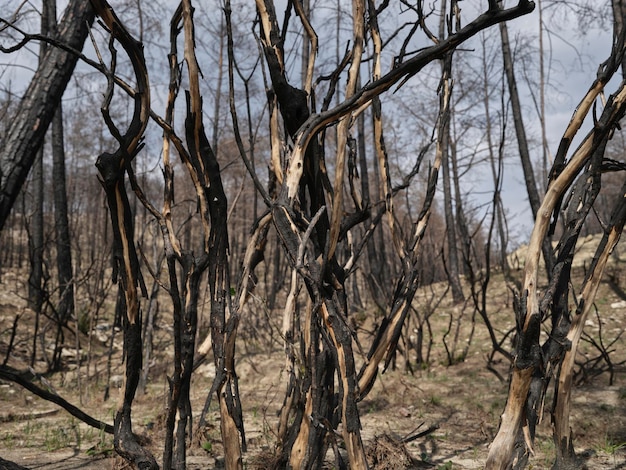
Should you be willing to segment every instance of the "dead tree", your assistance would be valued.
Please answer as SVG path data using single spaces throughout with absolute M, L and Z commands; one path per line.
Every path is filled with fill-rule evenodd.
M 0 154 L 0 231 L 4 225 L 17 196 L 35 159 L 36 153 L 42 145 L 48 127 L 57 109 L 64 91 L 71 77 L 78 59 L 76 52 L 81 50 L 88 34 L 89 26 L 95 17 L 91 3 L 80 0 L 72 0 L 68 5 L 58 27 L 57 43 L 64 47 L 49 47 L 20 103 L 12 120 Z M 2 52 L 11 52 L 36 38 L 27 35 L 21 43 L 9 48 L 3 48 Z
M 190 1 L 183 0 L 175 12 L 170 23 L 170 85 L 164 118 L 152 115 L 163 130 L 163 155 L 164 177 L 163 207 L 160 211 L 149 201 L 131 171 L 131 183 L 137 196 L 158 223 L 164 244 L 169 283 L 165 287 L 173 303 L 174 369 L 169 381 L 170 389 L 166 417 L 163 465 L 165 469 L 186 467 L 186 452 L 192 436 L 192 412 L 190 398 L 191 377 L 194 369 L 212 348 L 217 374 L 207 398 L 207 409 L 215 393 L 220 408 L 222 439 L 225 446 L 226 469 L 238 469 L 243 467 L 242 452 L 246 448 L 237 378 L 234 367 L 235 339 L 239 318 L 237 309 L 231 304 L 228 262 L 227 202 L 222 183 L 218 161 L 205 133 L 200 90 L 199 67 L 196 59 L 193 8 Z M 188 173 L 196 194 L 202 234 L 201 248 L 197 254 L 189 247 L 184 247 L 173 224 L 172 211 L 174 200 L 174 172 L 171 157 L 173 147 Z M 186 101 L 185 140 L 181 139 L 172 127 L 175 106 L 181 83 L 178 54 L 178 35 L 183 31 L 184 58 L 187 66 L 189 89 L 185 91 Z M 198 347 L 199 354 L 196 358 L 196 335 L 200 294 L 200 282 L 208 272 L 208 278 L 211 310 L 210 318 L 211 332 L 207 341 Z
M 113 232 L 113 256 L 114 278 L 122 285 L 125 314 L 122 319 L 124 335 L 124 357 L 126 369 L 123 398 L 115 415 L 114 428 L 114 443 L 116 452 L 140 468 L 153 469 L 158 468 L 154 457 L 138 443 L 132 432 L 132 405 L 139 380 L 142 360 L 141 342 L 141 330 L 142 326 L 139 285 L 143 285 L 134 239 L 134 220 L 125 186 L 125 176 L 131 165 L 132 160 L 142 147 L 143 134 L 148 122 L 150 107 L 150 98 L 147 72 L 141 44 L 132 38 L 105 0 L 93 0 L 92 4 L 98 15 L 111 33 L 110 49 L 112 57 L 110 72 L 107 77 L 108 86 L 102 110 L 103 117 L 111 133 L 117 140 L 119 147 L 112 153 L 101 153 L 96 163 L 106 195 L 110 213 Z M 123 135 L 116 127 L 109 114 L 109 105 L 113 97 L 116 54 L 113 43 L 114 39 L 118 41 L 130 58 L 136 80 L 136 88 L 134 92 L 134 114 L 127 130 Z
M 320 465 L 319 452 L 325 450 L 323 439 L 332 428 L 343 422 L 343 436 L 352 469 L 366 468 L 357 404 L 373 386 L 381 360 L 389 364 L 417 287 L 416 263 L 419 244 L 428 222 L 441 160 L 441 149 L 431 167 L 426 200 L 411 237 L 405 242 L 394 228 L 393 196 L 383 139 L 379 139 L 378 158 L 393 241 L 403 264 L 402 276 L 397 285 L 392 303 L 363 369 L 357 374 L 353 351 L 353 334 L 347 322 L 349 312 L 344 282 L 360 253 L 357 248 L 346 264 L 342 265 L 337 254 L 338 243 L 344 243 L 351 228 L 369 217 L 369 207 L 364 207 L 350 175 L 350 145 L 349 132 L 353 121 L 365 107 L 372 105 L 376 114 L 380 95 L 395 85 L 403 83 L 432 61 L 443 58 L 465 40 L 487 27 L 530 12 L 534 5 L 524 0 L 509 10 L 501 10 L 493 3 L 490 10 L 446 38 L 404 60 L 400 58 L 392 70 L 382 76 L 380 64 L 375 65 L 372 80 L 363 87 L 356 87 L 363 46 L 365 3 L 354 0 L 352 12 L 353 25 L 352 46 L 343 65 L 337 71 L 347 68 L 347 85 L 344 99 L 333 108 L 328 108 L 329 100 L 320 112 L 312 112 L 311 96 L 307 94 L 306 79 L 304 90 L 289 83 L 284 66 L 283 36 L 271 1 L 257 0 L 257 8 L 261 21 L 261 38 L 272 85 L 272 98 L 276 98 L 288 134 L 293 141 L 277 198 L 271 203 L 271 217 L 293 272 L 292 291 L 296 295 L 298 278 L 308 294 L 308 304 L 301 328 L 303 332 L 300 349 L 306 366 L 303 375 L 292 371 L 283 410 L 286 417 L 293 408 L 292 424 L 285 432 L 282 444 L 284 461 L 294 468 L 315 468 Z M 338 145 L 334 163 L 335 178 L 330 182 L 325 170 L 322 130 L 336 124 Z M 305 16 L 298 14 L 309 41 L 316 45 L 317 36 Z M 442 85 L 445 106 L 441 114 L 445 114 L 449 100 L 449 84 L 445 78 Z M 295 325 L 293 308 L 288 301 L 285 313 L 288 324 Z M 374 19 L 378 12 L 370 1 L 369 17 Z M 327 408 L 336 394 L 336 410 Z M 335 392 L 332 377 L 335 373 L 339 390 Z M 349 205 L 344 199 L 344 193 L 350 195 Z M 300 5 L 293 2 L 297 13 Z M 343 214 L 349 206 L 353 211 Z M 308 60 L 315 61 L 312 53 Z
M 515 310 L 518 336 L 507 403 L 503 413 L 499 430 L 491 446 L 486 467 L 490 469 L 524 468 L 529 455 L 532 451 L 536 425 L 541 417 L 545 393 L 553 375 L 557 377 L 554 408 L 552 412 L 557 458 L 554 468 L 580 468 L 574 452 L 569 425 L 570 398 L 574 360 L 584 323 L 592 307 L 596 291 L 611 250 L 616 244 L 624 224 L 623 189 L 619 196 L 610 222 L 606 228 L 604 237 L 597 249 L 595 258 L 575 301 L 576 309 L 571 313 L 569 308 L 572 259 L 581 228 L 592 207 L 601 185 L 601 173 L 607 169 L 604 154 L 607 143 L 626 111 L 626 88 L 624 82 L 608 98 L 600 116 L 594 120 L 593 127 L 573 153 L 569 152 L 573 137 L 579 132 L 583 122 L 610 79 L 622 64 L 625 52 L 624 6 L 620 0 L 615 0 L 614 5 L 614 38 L 611 56 L 600 65 L 596 79 L 574 113 L 561 141 L 549 179 L 549 184 L 532 232 L 526 259 L 523 285 Z M 543 244 L 556 222 L 563 205 L 565 209 L 565 229 L 557 248 L 557 255 L 548 289 L 540 296 L 538 291 L 540 254 Z M 550 315 L 551 333 L 545 343 L 541 344 L 539 335 L 542 321 Z

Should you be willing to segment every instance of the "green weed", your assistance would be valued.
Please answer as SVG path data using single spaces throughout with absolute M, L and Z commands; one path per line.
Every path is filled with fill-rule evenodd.
M 602 452 L 608 455 L 615 455 L 616 452 L 626 447 L 626 442 L 618 442 L 613 439 L 615 438 L 605 435 L 604 440 L 595 446 L 595 448 L 598 452 Z
M 97 443 L 85 451 L 88 456 L 97 456 L 108 457 L 112 455 L 114 451 L 112 436 L 107 435 L 102 428 L 99 432 L 99 437 Z
M 0 440 L 3 444 L 3 448 L 4 447 L 11 449 L 16 446 L 15 438 L 14 434 L 11 432 L 6 432 L 0 439 Z

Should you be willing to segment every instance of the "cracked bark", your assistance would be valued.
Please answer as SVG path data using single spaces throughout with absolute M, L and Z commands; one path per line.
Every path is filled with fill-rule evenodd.
M 3 147 L 0 151 L 0 230 L 2 229 L 18 194 L 35 159 L 38 150 L 42 145 L 46 132 L 59 104 L 64 91 L 73 73 L 78 56 L 56 47 L 49 47 L 44 58 L 40 63 L 18 107 L 7 132 Z M 58 40 L 77 50 L 81 50 L 88 34 L 89 28 L 95 17 L 94 11 L 90 3 L 82 0 L 71 0 L 58 27 Z

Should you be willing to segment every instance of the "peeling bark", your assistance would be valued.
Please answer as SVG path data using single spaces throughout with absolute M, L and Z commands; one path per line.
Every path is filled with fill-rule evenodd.
M 559 370 L 555 407 L 552 416 L 555 424 L 554 437 L 557 448 L 557 466 L 577 466 L 569 431 L 569 398 L 573 360 L 586 311 L 592 304 L 599 279 L 604 268 L 606 239 L 598 253 L 598 258 L 591 272 L 591 277 L 584 282 L 576 314 L 570 319 L 568 300 L 571 261 L 580 230 L 599 190 L 601 169 L 606 144 L 626 112 L 626 90 L 623 83 L 608 99 L 599 119 L 595 120 L 593 128 L 565 164 L 566 155 L 572 138 L 576 133 L 590 108 L 590 98 L 597 96 L 624 58 L 624 30 L 616 31 L 611 57 L 600 68 L 598 77 L 574 114 L 561 142 L 546 194 L 538 211 L 526 258 L 522 301 L 516 309 L 518 341 L 509 396 L 498 432 L 491 446 L 486 465 L 486 469 L 522 468 L 528 455 L 532 450 L 535 427 L 541 417 L 544 395 L 553 370 Z M 550 216 L 558 212 L 565 195 L 581 172 L 580 183 L 571 190 L 573 196 L 565 232 L 558 247 L 559 255 L 553 270 L 550 286 L 541 298 L 538 292 L 538 268 L 542 246 L 550 229 Z M 552 331 L 548 340 L 541 347 L 536 329 L 548 312 L 552 314 Z M 610 229 L 612 243 L 616 240 L 623 225 L 623 221 Z
M 124 335 L 124 356 L 126 367 L 124 391 L 115 416 L 114 446 L 119 455 L 143 469 L 156 469 L 158 466 L 153 456 L 137 442 L 132 432 L 132 405 L 140 376 L 142 357 L 141 344 L 141 314 L 138 287 L 141 282 L 141 275 L 134 240 L 134 221 L 124 183 L 126 170 L 141 147 L 141 141 L 147 124 L 150 105 L 150 99 L 147 72 L 141 44 L 133 39 L 116 16 L 112 9 L 105 0 L 91 0 L 94 8 L 115 39 L 120 43 L 130 58 L 137 81 L 137 87 L 134 97 L 135 106 L 132 119 L 126 132 L 122 136 L 113 123 L 108 113 L 108 107 L 113 95 L 113 85 L 112 76 L 109 77 L 109 85 L 102 110 L 103 116 L 111 132 L 118 139 L 119 148 L 113 153 L 104 152 L 100 155 L 96 163 L 106 195 L 111 218 L 114 238 L 113 243 L 114 278 L 120 282 L 124 293 L 124 306 L 126 314 L 122 320 Z M 113 49 L 113 67 L 115 64 L 115 52 Z

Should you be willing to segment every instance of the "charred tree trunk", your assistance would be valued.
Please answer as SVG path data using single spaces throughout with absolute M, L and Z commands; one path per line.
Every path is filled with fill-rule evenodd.
M 440 136 L 442 149 L 442 173 L 444 200 L 444 212 L 446 224 L 446 235 L 448 260 L 447 267 L 447 274 L 454 302 L 459 303 L 463 301 L 465 297 L 462 288 L 460 278 L 460 264 L 458 252 L 457 235 L 457 221 L 454 214 L 452 191 L 452 179 L 450 173 L 450 168 L 453 156 L 450 151 L 450 114 L 448 113 L 445 118 L 445 121 L 441 129 L 442 136 Z M 445 66 L 451 68 L 452 57 L 450 53 L 444 60 Z M 470 240 L 463 240 L 467 244 Z
M 522 109 L 519 97 L 515 75 L 514 59 L 513 58 L 508 33 L 508 28 L 505 22 L 499 24 L 501 37 L 503 60 L 511 102 L 511 106 L 519 153 L 522 166 L 527 193 L 532 213 L 533 221 L 537 219 L 538 211 L 541 203 L 541 199 L 538 191 L 523 120 Z M 552 250 L 550 238 L 547 236 L 542 245 L 542 251 L 547 272 L 551 273 L 554 266 L 554 255 Z
M 29 252 L 30 270 L 28 284 L 28 299 L 29 307 L 39 315 L 44 301 L 43 282 L 44 228 L 44 166 L 43 162 L 44 154 L 43 149 L 44 143 L 43 138 L 33 165 L 31 184 L 31 214 L 28 226 L 29 232 Z M 56 9 L 54 4 L 44 0 L 42 7 L 41 24 L 41 36 L 47 36 L 55 31 L 56 21 Z M 48 47 L 46 43 L 41 42 L 39 53 L 39 65 L 43 61 Z
M 441 162 L 441 153 L 439 149 L 429 179 L 426 201 L 415 227 L 414 234 L 407 246 L 393 227 L 395 223 L 392 200 L 393 194 L 383 144 L 377 150 L 385 192 L 385 197 L 394 244 L 401 257 L 404 272 L 395 292 L 391 312 L 386 318 L 370 353 L 368 362 L 358 376 L 355 371 L 351 333 L 346 321 L 347 307 L 344 285 L 346 273 L 336 258 L 337 246 L 351 226 L 341 220 L 346 209 L 343 197 L 348 191 L 344 181 L 346 164 L 350 168 L 350 161 L 346 157 L 351 114 L 373 102 L 377 114 L 376 104 L 379 95 L 398 83 L 403 83 L 429 63 L 443 57 L 459 44 L 485 27 L 532 10 L 533 4 L 525 1 L 510 10 L 493 10 L 449 36 L 401 63 L 385 76 L 375 72 L 372 82 L 358 90 L 356 84 L 361 57 L 365 10 L 363 2 L 353 1 L 353 47 L 349 55 L 348 83 L 344 100 L 331 110 L 310 114 L 306 93 L 290 85 L 284 71 L 282 35 L 278 27 L 272 1 L 257 0 L 265 57 L 287 131 L 294 141 L 280 194 L 272 209 L 274 225 L 280 237 L 290 265 L 302 278 L 313 306 L 312 315 L 319 315 L 331 344 L 337 370 L 338 400 L 343 426 L 343 437 L 352 468 L 366 468 L 356 402 L 367 394 L 374 382 L 380 362 L 385 358 L 387 366 L 392 358 L 417 285 L 415 272 L 416 248 L 423 237 L 429 219 Z M 320 133 L 328 124 L 337 122 L 337 147 L 334 182 L 324 181 L 323 150 L 320 144 Z M 350 194 L 356 207 L 360 210 L 360 202 L 350 179 Z M 443 94 L 449 107 L 449 83 L 444 78 L 442 82 Z M 332 202 L 330 214 L 326 215 L 325 198 Z M 302 20 L 308 36 L 313 38 L 306 19 Z M 369 17 L 376 17 L 375 6 Z M 331 94 L 324 103 L 333 101 Z M 305 469 L 311 462 L 301 463 Z M 309 242 L 313 247 L 308 254 Z
M 201 358 L 195 358 L 197 320 L 200 284 L 203 275 L 207 272 L 211 306 L 210 323 L 211 330 L 210 339 L 216 370 L 216 376 L 205 405 L 206 411 L 215 392 L 219 403 L 222 440 L 224 447 L 226 469 L 243 469 L 242 453 L 245 449 L 245 438 L 234 356 L 235 352 L 235 340 L 239 319 L 237 308 L 231 305 L 228 262 L 227 200 L 222 183 L 218 161 L 205 133 L 199 81 L 199 68 L 195 53 L 194 10 L 189 0 L 183 0 L 171 20 L 170 84 L 165 121 L 162 125 L 165 132 L 163 153 L 165 184 L 163 212 L 159 212 L 141 195 L 141 199 L 159 222 L 165 244 L 170 283 L 169 292 L 174 305 L 174 336 L 175 342 L 174 375 L 170 381 L 170 396 L 166 421 L 166 437 L 163 461 L 165 469 L 186 467 L 186 452 L 188 440 L 192 436 L 190 393 L 191 377 L 195 365 L 206 356 L 208 347 L 200 346 Z M 195 188 L 198 199 L 198 211 L 202 227 L 203 239 L 201 254 L 195 257 L 190 250 L 184 252 L 172 224 L 171 211 L 174 198 L 173 183 L 173 169 L 170 162 L 170 141 L 174 144 Z M 184 29 L 184 56 L 189 76 L 189 89 L 186 93 L 187 112 L 185 121 L 186 149 L 171 127 L 175 102 L 180 82 L 177 54 L 177 35 Z M 177 272 L 177 263 L 181 266 L 180 287 Z M 173 438 L 175 420 L 178 415 L 176 434 Z M 204 426 L 204 412 L 198 428 Z M 228 20 L 228 6 L 225 10 Z
M 307 321 L 312 337 L 303 343 L 306 371 L 304 376 L 292 376 L 292 382 L 287 392 L 287 397 L 293 396 L 297 401 L 287 398 L 284 405 L 296 409 L 304 409 L 304 413 L 296 412 L 294 422 L 284 434 L 286 440 L 282 445 L 282 459 L 294 468 L 320 468 L 326 448 L 324 441 L 327 432 L 324 426 L 313 426 L 305 410 L 309 410 L 314 422 L 331 422 L 328 406 L 333 400 L 332 378 L 334 374 L 335 364 L 325 345 L 319 343 L 319 335 L 315 333 L 322 324 L 319 317 L 320 307 L 319 302 L 311 310 L 311 314 Z M 274 92 L 288 133 L 293 138 L 310 114 L 305 91 L 291 86 L 284 75 L 282 49 L 276 17 L 272 2 L 256 1 L 263 20 L 263 30 L 264 48 Z M 313 141 L 306 152 L 302 184 L 298 188 L 302 200 L 310 201 L 308 207 L 301 208 L 311 217 L 324 206 L 322 178 L 321 148 Z M 275 227 L 292 262 L 297 258 L 298 246 L 284 243 L 293 233 L 284 212 L 287 208 L 273 210 Z M 331 225 L 327 213 L 322 211 L 312 239 L 317 253 L 321 254 L 327 243 L 327 234 Z M 333 256 L 327 268 L 330 274 L 340 269 Z M 289 409 L 283 409 L 282 414 L 290 414 Z M 322 383 L 316 382 L 323 379 Z
M 57 109 L 63 93 L 72 74 L 78 58 L 75 54 L 58 47 L 49 47 L 19 105 L 13 118 L 0 153 L 0 229 L 2 229 L 18 194 L 35 159 L 38 151 L 42 146 L 47 129 Z M 71 0 L 59 25 L 57 40 L 76 50 L 81 50 L 88 33 L 88 29 L 94 18 L 94 12 L 90 2 L 79 0 Z
M 118 281 L 123 289 L 124 313 L 122 320 L 124 335 L 124 357 L 126 368 L 123 398 L 115 415 L 114 445 L 117 453 L 141 469 L 157 469 L 158 465 L 150 452 L 140 446 L 132 432 L 132 404 L 139 381 L 142 362 L 142 342 L 141 337 L 142 327 L 139 286 L 141 283 L 145 295 L 134 239 L 134 219 L 125 186 L 125 171 L 131 171 L 131 163 L 140 149 L 150 110 L 150 99 L 147 72 L 141 44 L 132 38 L 105 0 L 91 0 L 94 8 L 115 39 L 121 44 L 130 59 L 137 82 L 137 88 L 134 93 L 134 112 L 126 134 L 121 135 L 111 120 L 108 108 L 113 96 L 113 78 L 109 76 L 109 84 L 102 109 L 102 113 L 112 135 L 116 137 L 119 147 L 114 153 L 102 152 L 96 163 L 106 195 L 113 229 L 113 245 L 114 279 Z M 112 72 L 115 73 L 115 52 L 113 48 Z
M 623 82 L 609 98 L 599 118 L 595 120 L 591 131 L 569 158 L 566 158 L 572 139 L 578 131 L 596 98 L 622 63 L 625 53 L 625 38 L 622 21 L 616 19 L 612 51 L 609 59 L 600 66 L 597 78 L 575 111 L 561 141 L 550 176 L 550 182 L 532 233 L 525 265 L 523 293 L 516 307 L 518 341 L 507 403 L 503 413 L 499 430 L 491 446 L 486 465 L 488 470 L 497 469 L 522 468 L 532 448 L 536 424 L 541 413 L 543 398 L 553 370 L 560 370 L 553 415 L 555 425 L 554 438 L 557 448 L 557 468 L 569 468 L 578 466 L 573 450 L 569 428 L 569 399 L 573 361 L 586 316 L 593 303 L 598 284 L 610 250 L 623 228 L 623 197 L 617 205 L 612 222 L 599 248 L 591 270 L 583 283 L 575 314 L 570 317 L 568 301 L 571 261 L 580 231 L 599 190 L 606 144 L 626 112 L 626 89 Z M 566 191 L 570 191 L 567 225 L 558 247 L 558 254 L 549 286 L 541 299 L 538 294 L 538 267 L 541 250 L 551 227 L 550 216 L 554 227 Z M 539 345 L 539 333 L 541 322 L 549 312 L 552 317 L 552 331 L 544 345 Z M 623 12 L 618 15 L 623 21 Z
M 440 116 L 437 139 L 442 151 L 442 173 L 444 201 L 444 213 L 446 224 L 446 236 L 448 251 L 447 274 L 454 302 L 459 303 L 465 300 L 460 279 L 460 265 L 458 252 L 456 222 L 454 217 L 451 176 L 450 177 L 451 158 L 455 158 L 451 154 L 451 137 L 450 133 L 451 105 L 445 103 L 446 96 L 442 93 L 440 97 L 440 109 L 446 109 L 445 113 Z M 441 62 L 442 70 L 442 75 L 449 77 L 449 93 L 452 94 L 453 81 L 452 77 L 452 64 L 453 52 L 448 52 Z M 451 33 L 452 23 L 446 24 L 447 13 L 446 0 L 441 2 L 441 12 L 439 28 L 439 37 L 444 39 L 446 32 Z M 451 99 L 451 95 L 447 99 Z
M 43 150 L 40 149 L 33 165 L 31 185 L 31 214 L 28 226 L 29 235 L 28 239 L 30 270 L 28 282 L 28 299 L 29 307 L 39 315 L 44 301 L 43 282 L 44 229 L 43 204 L 44 201 Z
M 52 171 L 55 214 L 55 223 L 59 296 L 59 303 L 57 307 L 60 324 L 65 325 L 72 316 L 74 311 L 74 290 L 71 243 L 69 226 L 67 192 L 66 191 L 65 164 L 62 108 L 60 104 L 52 124 L 52 145 L 53 167 Z

